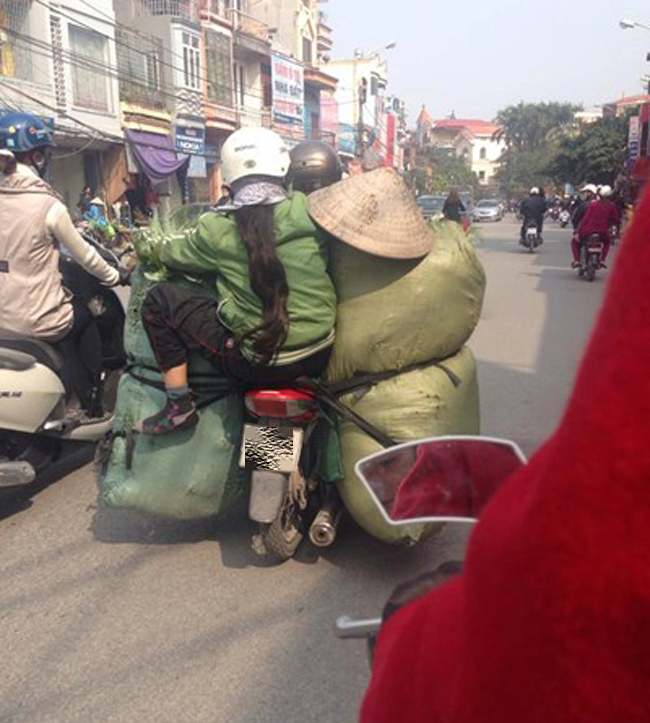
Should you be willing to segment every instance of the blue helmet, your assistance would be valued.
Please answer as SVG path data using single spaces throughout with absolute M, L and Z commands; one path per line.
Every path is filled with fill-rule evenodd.
M 0 117 L 0 147 L 16 153 L 27 153 L 37 148 L 50 147 L 54 145 L 51 132 L 41 119 L 33 115 L 19 112 L 15 112 Z

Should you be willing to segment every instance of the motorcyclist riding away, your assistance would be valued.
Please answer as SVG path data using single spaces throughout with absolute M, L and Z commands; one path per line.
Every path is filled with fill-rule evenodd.
M 602 238 L 604 244 L 601 259 L 601 267 L 605 267 L 605 262 L 611 246 L 611 230 L 614 226 L 617 230 L 621 222 L 621 216 L 618 207 L 610 199 L 613 193 L 611 186 L 602 186 L 598 192 L 598 199 L 588 206 L 577 228 L 577 232 L 572 241 L 573 263 L 574 268 L 579 265 L 580 246 L 590 235 L 597 234 Z
M 595 199 L 597 195 L 598 191 L 597 187 L 593 184 L 586 184 L 580 191 L 582 198 L 577 203 L 572 218 L 572 224 L 575 232 L 576 231 L 588 208 Z
M 520 214 L 523 220 L 521 231 L 521 243 L 525 241 L 526 230 L 530 224 L 534 223 L 537 228 L 540 244 L 542 241 L 542 236 L 544 219 L 547 207 L 546 202 L 539 188 L 533 187 L 530 191 L 529 197 L 522 201 L 520 209 Z
M 327 364 L 334 339 L 336 296 L 328 271 L 327 239 L 308 216 L 306 196 L 299 192 L 288 193 L 284 183 L 290 167 L 289 153 L 280 137 L 266 128 L 244 128 L 232 134 L 221 149 L 224 181 L 232 191 L 232 202 L 202 216 L 194 230 L 163 245 L 160 258 L 167 267 L 193 273 L 211 273 L 215 279 L 219 302 L 169 281 L 151 289 L 142 307 L 143 322 L 165 382 L 167 401 L 162 411 L 137 423 L 136 428 L 140 433 L 163 434 L 195 425 L 198 419 L 188 382 L 187 358 L 191 350 L 205 355 L 225 376 L 240 385 L 285 383 L 300 376 L 319 376 Z
M 107 264 L 95 250 L 78 233 L 66 208 L 50 185 L 43 179 L 49 166 L 53 144 L 51 133 L 39 118 L 25 113 L 13 113 L 2 117 L 0 124 L 0 329 L 49 342 L 60 350 L 66 361 L 63 376 L 68 394 L 74 389 L 83 408 L 92 416 L 101 416 L 101 342 L 94 318 L 85 304 L 76 301 L 63 285 L 59 270 L 59 245 L 63 246 L 80 266 L 110 287 L 120 282 L 120 272 Z

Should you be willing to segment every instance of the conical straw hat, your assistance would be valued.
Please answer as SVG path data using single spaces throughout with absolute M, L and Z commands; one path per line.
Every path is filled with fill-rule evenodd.
M 354 176 L 312 193 L 309 198 L 310 215 L 317 224 L 341 241 L 373 255 L 394 259 L 411 259 L 420 258 L 428 254 L 434 243 L 433 232 L 423 218 L 411 192 L 396 172 L 390 168 L 382 168 L 365 174 Z

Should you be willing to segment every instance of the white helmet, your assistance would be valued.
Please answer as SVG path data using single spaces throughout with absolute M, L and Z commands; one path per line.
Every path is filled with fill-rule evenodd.
M 587 184 L 579 190 L 582 192 L 589 192 L 595 195 L 597 195 L 598 191 L 598 188 L 593 184 Z
M 282 179 L 287 175 L 290 165 L 290 155 L 285 143 L 279 135 L 268 129 L 257 127 L 248 127 L 236 131 L 229 136 L 223 145 L 221 154 L 223 179 L 224 184 L 230 186 L 237 181 L 247 176 L 256 175 L 267 176 Z
M 540 189 L 537 187 L 532 187 L 530 190 L 530 195 L 540 195 Z
M 606 198 L 610 197 L 613 193 L 613 189 L 608 185 L 604 185 L 599 188 L 599 189 L 598 193 L 601 198 Z

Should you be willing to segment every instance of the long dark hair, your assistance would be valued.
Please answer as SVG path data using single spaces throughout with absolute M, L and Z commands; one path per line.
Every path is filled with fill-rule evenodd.
M 262 320 L 260 325 L 245 334 L 242 340 L 253 338 L 252 348 L 257 357 L 256 362 L 262 365 L 268 364 L 287 339 L 289 328 L 289 318 L 287 308 L 287 300 L 289 292 L 285 269 L 277 255 L 274 222 L 274 205 L 260 205 L 240 208 L 233 213 L 240 236 L 248 252 L 250 283 L 252 289 L 262 302 Z

